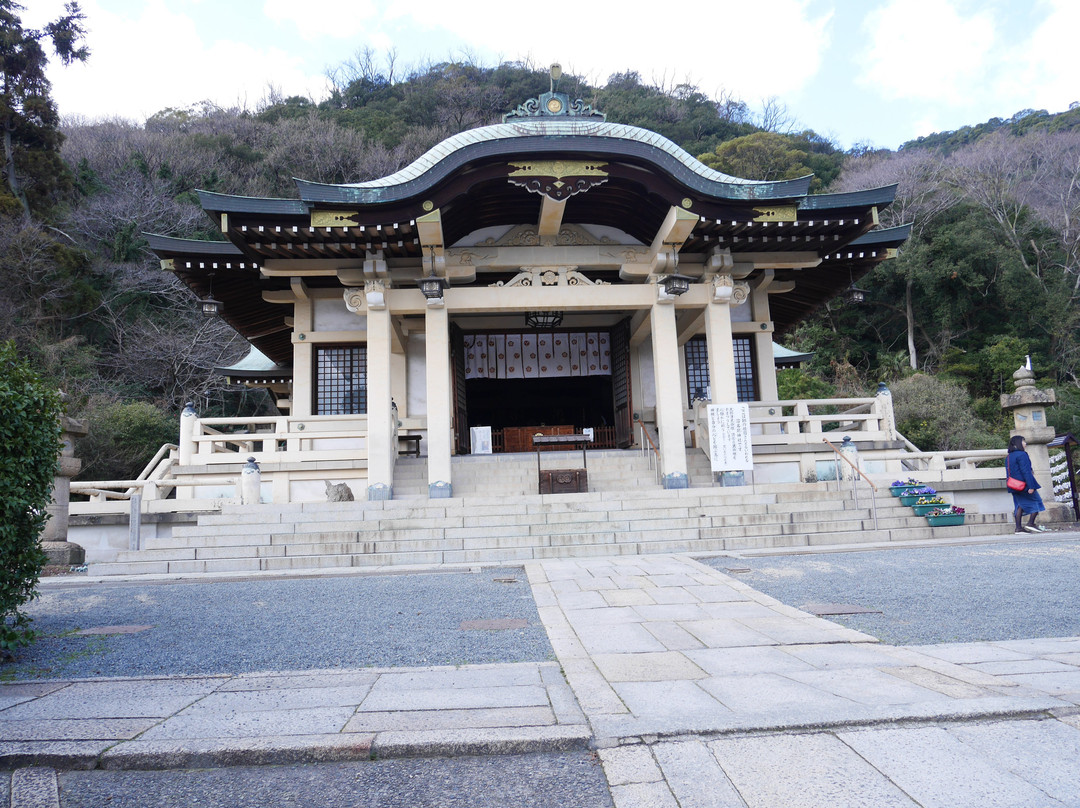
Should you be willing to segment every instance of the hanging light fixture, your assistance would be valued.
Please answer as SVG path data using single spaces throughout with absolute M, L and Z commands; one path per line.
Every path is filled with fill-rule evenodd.
M 670 296 L 679 296 L 689 291 L 689 286 L 692 279 L 689 277 L 678 273 L 678 243 L 670 243 L 665 246 L 670 246 L 672 251 L 672 273 L 667 275 L 662 278 L 661 283 L 664 293 Z
M 442 300 L 444 289 L 448 288 L 449 284 L 446 279 L 435 275 L 435 249 L 434 245 L 429 245 L 429 275 L 417 279 L 417 285 L 424 296 L 428 301 Z
M 845 304 L 857 305 L 865 302 L 866 296 L 866 291 L 857 287 L 854 283 L 853 276 L 849 268 L 849 286 L 845 291 L 842 299 Z
M 844 302 L 849 304 L 856 305 L 865 302 L 866 291 L 851 284 L 845 292 L 844 297 Z
M 562 311 L 534 311 L 526 313 L 525 320 L 526 326 L 530 328 L 543 329 L 552 329 L 558 327 L 563 321 L 564 315 Z
M 212 284 L 214 275 L 214 271 L 208 272 L 209 284 L 209 289 L 208 296 L 200 300 L 200 310 L 205 317 L 214 317 L 220 315 L 224 307 L 222 302 L 213 298 Z

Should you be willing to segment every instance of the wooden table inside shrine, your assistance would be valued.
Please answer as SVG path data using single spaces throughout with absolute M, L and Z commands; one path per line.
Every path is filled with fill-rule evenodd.
M 537 451 L 538 489 L 539 494 L 566 493 L 584 493 L 588 491 L 587 467 L 587 444 L 593 440 L 592 435 L 577 433 L 572 434 L 534 435 L 532 441 Z M 581 468 L 542 470 L 541 465 L 541 453 L 544 448 L 575 448 L 581 446 L 583 463 Z

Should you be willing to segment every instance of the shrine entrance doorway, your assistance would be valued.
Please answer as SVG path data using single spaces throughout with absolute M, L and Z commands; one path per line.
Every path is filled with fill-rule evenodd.
M 589 448 L 611 448 L 630 445 L 630 375 L 624 323 L 612 328 L 484 332 L 454 335 L 456 423 L 459 453 L 469 453 L 469 431 L 460 427 L 490 426 L 493 452 L 531 452 L 533 434 L 570 434 L 592 429 L 594 438 Z M 620 419 L 627 421 L 620 429 Z

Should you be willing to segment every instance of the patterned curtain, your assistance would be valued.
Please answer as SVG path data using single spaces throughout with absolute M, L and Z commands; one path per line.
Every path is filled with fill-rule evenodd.
M 465 336 L 466 378 L 506 379 L 572 377 L 611 375 L 611 348 L 609 332 L 539 333 L 477 334 Z

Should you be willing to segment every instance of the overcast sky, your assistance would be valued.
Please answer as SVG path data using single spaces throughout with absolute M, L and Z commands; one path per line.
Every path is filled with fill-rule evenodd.
M 601 85 L 611 73 L 634 70 L 650 83 L 692 83 L 714 98 L 724 91 L 758 109 L 769 96 L 779 98 L 801 126 L 831 137 L 844 149 L 861 142 L 891 149 L 915 137 L 1010 115 L 1027 108 L 1059 112 L 1080 99 L 1076 50 L 1080 2 L 1069 0 L 777 0 L 762 2 L 719 0 L 679 4 L 624 0 L 620 2 L 514 3 L 509 0 L 413 0 L 407 3 L 378 0 L 81 0 L 92 54 L 87 64 L 63 67 L 54 59 L 49 72 L 60 114 L 90 119 L 121 117 L 140 121 L 166 107 L 184 107 L 207 99 L 223 106 L 257 107 L 271 86 L 285 95 L 306 95 L 318 100 L 326 95 L 326 73 L 368 45 L 383 54 L 396 49 L 399 65 L 417 65 L 466 57 L 485 66 L 521 59 L 545 66 L 558 60 L 566 70 Z M 25 0 L 24 24 L 37 27 L 62 13 L 63 0 Z

